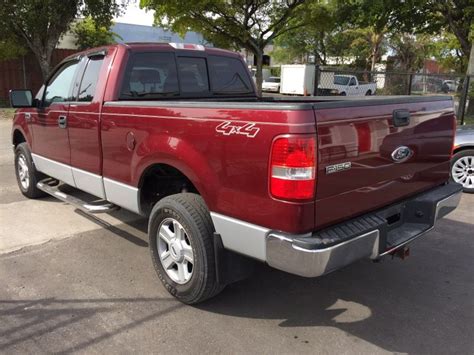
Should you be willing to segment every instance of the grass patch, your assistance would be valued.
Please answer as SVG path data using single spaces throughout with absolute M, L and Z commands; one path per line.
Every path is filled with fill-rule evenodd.
M 0 121 L 5 120 L 11 120 L 13 117 L 15 110 L 16 109 L 8 108 L 0 108 Z

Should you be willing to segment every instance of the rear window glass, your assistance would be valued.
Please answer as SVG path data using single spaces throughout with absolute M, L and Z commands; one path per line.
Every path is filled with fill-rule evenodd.
M 206 61 L 204 58 L 186 57 L 178 57 L 178 66 L 180 85 L 182 93 L 202 93 L 209 92 L 208 74 L 207 73 Z
M 228 94 L 244 94 L 253 92 L 253 88 L 250 82 L 249 75 L 247 70 L 240 60 L 235 58 L 215 56 L 209 56 L 210 76 L 213 93 Z
M 239 58 L 215 56 L 211 55 L 206 57 L 181 56 L 177 53 L 167 52 L 142 52 L 133 54 L 129 59 L 120 92 L 120 99 L 124 100 L 137 99 L 150 99 L 180 96 L 187 98 L 220 95 L 236 95 L 249 94 L 254 95 L 254 90 L 248 70 Z
M 138 53 L 133 56 L 129 62 L 121 92 L 121 98 L 131 98 L 148 97 L 148 98 L 179 95 L 179 90 L 176 67 L 173 53 L 155 52 L 148 53 Z

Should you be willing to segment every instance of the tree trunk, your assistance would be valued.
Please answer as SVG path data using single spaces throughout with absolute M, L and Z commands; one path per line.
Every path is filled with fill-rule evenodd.
M 254 51 L 254 55 L 256 56 L 256 77 L 257 95 L 260 96 L 262 95 L 262 91 L 263 73 L 263 50 L 259 51 Z
M 371 72 L 375 71 L 375 67 L 378 54 L 378 49 L 379 45 L 380 44 L 376 43 L 373 48 L 372 51 L 371 69 Z
M 50 60 L 51 62 L 51 57 L 48 58 L 48 56 L 41 54 L 37 54 L 35 53 L 42 73 L 43 79 L 45 82 L 47 78 L 48 77 L 51 70 L 51 65 Z

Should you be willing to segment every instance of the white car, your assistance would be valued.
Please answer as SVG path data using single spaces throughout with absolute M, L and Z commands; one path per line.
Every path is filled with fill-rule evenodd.
M 270 77 L 262 82 L 262 91 L 269 92 L 280 92 L 280 77 Z
M 326 94 L 346 96 L 367 96 L 374 95 L 376 91 L 376 83 L 363 82 L 359 82 L 356 76 L 352 75 L 345 75 L 335 74 L 332 82 L 328 82 L 323 80 L 322 79 L 318 86 L 318 92 L 323 95 Z

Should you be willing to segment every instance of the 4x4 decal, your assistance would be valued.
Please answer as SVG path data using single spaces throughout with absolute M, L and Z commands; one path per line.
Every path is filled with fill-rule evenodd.
M 250 138 L 254 138 L 260 130 L 261 128 L 255 127 L 255 123 L 242 123 L 226 121 L 216 126 L 216 132 L 220 133 L 227 136 L 231 135 L 236 134 L 244 135 Z

